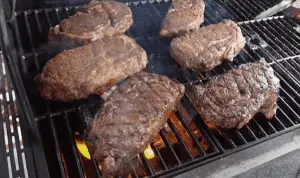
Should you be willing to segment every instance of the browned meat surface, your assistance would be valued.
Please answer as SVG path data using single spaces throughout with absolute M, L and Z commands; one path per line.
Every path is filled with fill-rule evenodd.
M 113 177 L 117 175 L 124 175 L 128 171 L 126 167 L 131 160 L 139 153 L 146 149 L 156 134 L 164 127 L 171 112 L 184 95 L 184 87 L 183 85 L 164 76 L 141 72 L 130 77 L 120 85 L 109 92 L 105 97 L 105 103 L 103 109 L 99 111 L 87 132 L 87 142 L 92 158 L 96 159 L 101 167 L 104 178 Z
M 288 17 L 295 18 L 296 20 L 300 20 L 300 0 L 295 0 L 290 7 L 283 11 L 283 14 Z
M 249 122 L 256 113 L 260 112 L 270 119 L 276 114 L 277 104 L 277 94 L 280 88 L 279 79 L 275 76 L 272 68 L 268 66 L 264 60 L 258 61 L 258 62 L 246 64 L 237 69 L 235 69 L 224 74 L 213 78 L 203 85 L 197 85 L 192 87 L 190 96 L 196 107 L 199 110 L 202 117 L 211 123 L 223 128 L 240 128 Z
M 237 24 L 230 20 L 226 20 L 220 23 L 206 26 L 195 31 L 180 37 L 174 38 L 171 43 L 170 52 L 172 56 L 178 63 L 184 67 L 193 69 L 201 72 L 205 72 L 210 70 L 220 64 L 224 61 L 232 61 L 234 56 L 238 54 L 245 44 L 245 39 L 242 34 L 240 29 Z
M 75 15 L 65 19 L 58 25 L 50 29 L 49 36 L 49 40 L 55 40 L 62 41 L 65 43 L 70 43 L 74 46 L 85 44 L 107 36 L 112 36 L 116 34 L 122 34 L 128 30 L 133 22 L 131 9 L 124 4 L 114 1 L 106 1 L 102 2 L 98 1 L 92 1 L 77 11 Z
M 133 40 L 124 34 L 112 37 L 105 37 L 101 39 L 84 46 L 64 51 L 56 56 L 54 58 L 47 62 L 41 74 L 36 78 L 39 85 L 41 95 L 47 99 L 66 101 L 83 98 L 85 98 L 90 94 L 101 94 L 113 84 L 145 68 L 147 63 L 147 53 Z
M 171 6 L 168 11 L 167 15 L 162 24 L 162 28 L 160 32 L 161 37 L 162 36 L 173 37 L 173 36 L 182 35 L 186 33 L 199 28 L 200 26 L 204 21 L 204 13 L 205 5 L 203 0 L 173 0 Z

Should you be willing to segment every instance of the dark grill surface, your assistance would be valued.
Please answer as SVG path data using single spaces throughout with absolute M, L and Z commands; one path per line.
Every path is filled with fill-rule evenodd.
M 134 17 L 134 24 L 127 34 L 135 39 L 148 53 L 149 64 L 146 70 L 166 75 L 185 83 L 191 81 L 201 83 L 213 76 L 223 73 L 244 63 L 251 62 L 264 57 L 273 68 L 280 81 L 281 87 L 278 99 L 278 113 L 274 119 L 268 120 L 258 114 L 249 124 L 238 130 L 222 130 L 204 122 L 186 96 L 177 108 L 177 112 L 172 113 L 168 123 L 169 129 L 163 129 L 154 139 L 151 146 L 155 154 L 155 158 L 147 160 L 142 152 L 133 161 L 132 177 L 138 177 L 167 175 L 171 176 L 235 152 L 299 127 L 300 117 L 300 96 L 298 92 L 300 88 L 300 34 L 294 29 L 299 25 L 293 20 L 279 16 L 259 21 L 251 20 L 260 12 L 277 2 L 258 0 L 254 2 L 249 0 L 206 0 L 205 25 L 218 22 L 227 18 L 238 22 L 248 40 L 245 49 L 235 58 L 234 62 L 221 65 L 211 72 L 201 74 L 181 68 L 170 58 L 168 50 L 170 40 L 157 37 L 161 22 L 167 12 L 170 2 L 161 1 L 152 3 L 146 1 L 126 3 L 131 7 Z M 49 28 L 59 23 L 63 19 L 75 13 L 76 7 L 62 7 L 60 8 L 29 10 L 16 13 L 15 19 L 7 24 L 11 38 L 17 53 L 17 62 L 33 113 L 41 134 L 51 177 L 101 177 L 101 173 L 95 161 L 84 157 L 84 130 L 86 126 L 86 121 L 93 119 L 94 114 L 102 103 L 99 97 L 93 96 L 87 99 L 69 103 L 64 103 L 45 101 L 35 92 L 36 88 L 33 79 L 41 70 L 46 61 L 58 53 L 56 49 L 47 44 L 47 33 Z

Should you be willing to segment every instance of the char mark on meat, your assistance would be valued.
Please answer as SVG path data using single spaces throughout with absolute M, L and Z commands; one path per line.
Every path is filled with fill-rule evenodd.
M 239 69 L 234 69 L 222 75 L 213 78 L 203 85 L 195 85 L 190 88 L 188 94 L 203 118 L 214 125 L 225 128 L 240 128 L 249 122 L 257 112 L 261 112 L 269 119 L 275 116 L 277 107 L 277 94 L 280 88 L 279 79 L 274 74 L 274 70 L 263 60 L 243 65 Z
M 105 103 L 103 108 L 96 116 L 87 133 L 87 142 L 92 158 L 96 159 L 101 167 L 102 172 L 104 177 L 113 177 L 117 175 L 123 175 L 127 173 L 127 165 L 137 154 L 144 151 L 150 143 L 155 135 L 164 127 L 170 114 L 175 108 L 180 101 L 184 94 L 185 89 L 183 85 L 164 76 L 144 72 L 140 72 L 130 77 L 121 84 L 110 91 L 105 96 Z
M 205 4 L 203 0 L 173 0 L 171 6 L 168 11 L 167 15 L 162 24 L 162 27 L 160 33 L 161 36 L 172 37 L 180 35 L 183 35 L 189 32 L 199 28 L 200 26 L 204 21 L 204 14 Z
M 49 34 L 49 40 L 63 43 L 62 46 L 73 47 L 79 46 L 102 38 L 105 36 L 111 36 L 125 33 L 130 27 L 133 24 L 132 13 L 129 7 L 122 3 L 114 1 L 93 1 L 88 4 L 82 7 L 72 16 L 63 20 L 60 24 L 55 26 L 50 29 Z
M 148 61 L 146 52 L 132 39 L 125 35 L 119 35 L 115 36 L 108 36 L 84 46 L 78 47 L 70 50 L 66 50 L 59 54 L 49 61 L 47 63 L 43 69 L 42 73 L 36 77 L 41 95 L 47 99 L 65 101 L 69 101 L 84 98 L 91 94 L 101 94 L 106 91 L 109 87 L 125 78 L 138 72 L 145 68 Z
M 243 36 L 240 28 L 237 24 L 230 20 L 226 20 L 220 23 L 206 26 L 192 32 L 183 36 L 178 37 L 173 39 L 171 43 L 170 51 L 171 55 L 181 66 L 202 72 L 206 72 L 214 68 L 219 65 L 224 61 L 232 61 L 234 57 L 243 49 L 246 42 Z

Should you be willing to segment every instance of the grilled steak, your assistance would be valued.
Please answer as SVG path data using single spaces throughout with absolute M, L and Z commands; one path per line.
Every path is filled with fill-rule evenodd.
M 205 72 L 210 70 L 220 64 L 224 61 L 232 61 L 234 56 L 238 54 L 245 44 L 245 39 L 242 34 L 240 29 L 237 24 L 230 20 L 226 20 L 220 23 L 206 26 L 195 31 L 180 37 L 174 38 L 171 43 L 171 47 L 170 51 L 171 55 L 178 63 L 184 67 L 193 69 L 201 72 Z
M 147 53 L 133 40 L 124 34 L 112 37 L 108 36 L 84 46 L 64 51 L 56 56 L 46 64 L 41 74 L 37 78 L 39 85 L 41 95 L 47 99 L 66 101 L 88 97 L 89 94 L 100 94 L 113 84 L 145 68 L 147 63 Z
M 277 106 L 276 102 L 277 98 L 277 94 L 280 86 L 279 79 L 275 76 L 272 68 L 267 66 L 266 61 L 262 60 L 257 62 L 244 65 L 227 73 L 213 78 L 203 85 L 197 85 L 193 86 L 190 95 L 193 102 L 203 118 L 212 123 L 220 127 L 229 128 L 240 128 L 249 122 L 254 115 L 259 112 L 263 113 L 269 119 L 273 117 L 276 113 Z
M 178 35 L 182 35 L 186 33 L 199 28 L 200 26 L 204 21 L 204 13 L 205 5 L 203 0 L 173 0 L 171 6 L 168 11 L 167 15 L 162 24 L 162 28 L 160 32 L 160 35 L 170 37 Z
M 92 158 L 97 159 L 104 177 L 113 177 L 117 175 L 123 175 L 127 173 L 126 167 L 131 160 L 139 153 L 146 149 L 155 135 L 164 127 L 171 112 L 175 109 L 175 105 L 180 101 L 184 93 L 184 87 L 183 85 L 164 76 L 141 72 L 130 77 L 123 83 L 110 92 L 105 96 L 106 100 L 102 111 L 99 111 L 87 132 L 87 142 Z
M 58 25 L 50 29 L 49 36 L 49 40 L 58 40 L 71 45 L 76 46 L 88 43 L 104 37 L 105 36 L 112 36 L 116 34 L 122 34 L 128 30 L 133 22 L 131 9 L 124 4 L 114 1 L 106 1 L 102 2 L 98 1 L 92 1 L 77 11 L 75 15 L 65 19 Z

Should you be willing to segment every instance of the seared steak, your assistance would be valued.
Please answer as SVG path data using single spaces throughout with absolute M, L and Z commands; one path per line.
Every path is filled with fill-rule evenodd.
M 75 46 L 85 44 L 107 36 L 112 36 L 116 34 L 122 34 L 128 30 L 133 22 L 131 9 L 124 4 L 114 1 L 92 1 L 77 11 L 75 15 L 65 19 L 58 25 L 50 29 L 49 36 L 49 40 L 56 40 L 61 41 L 64 43 L 68 43 Z
M 204 14 L 205 4 L 203 0 L 173 0 L 171 6 L 168 11 L 167 15 L 162 24 L 162 28 L 159 35 L 163 36 L 172 37 L 178 35 L 182 35 L 186 33 L 199 28 L 200 26 L 204 21 Z
M 193 69 L 201 72 L 205 72 L 210 70 L 220 64 L 224 61 L 232 61 L 234 56 L 238 54 L 245 44 L 245 39 L 242 34 L 240 29 L 237 24 L 230 20 L 226 20 L 220 23 L 206 26 L 188 34 L 184 36 L 178 37 L 172 40 L 170 52 L 172 56 L 178 63 L 184 67 Z
M 54 58 L 47 62 L 42 72 L 37 78 L 41 95 L 47 99 L 66 101 L 88 97 L 89 94 L 101 94 L 113 84 L 145 68 L 147 63 L 147 53 L 133 40 L 124 34 L 112 37 L 105 37 L 100 40 L 95 41 L 87 45 L 69 50 L 64 51 L 56 56 Z
M 127 165 L 136 155 L 146 149 L 155 135 L 164 127 L 171 112 L 184 95 L 184 87 L 183 85 L 164 76 L 150 73 L 140 72 L 130 77 L 123 83 L 108 92 L 109 94 L 105 96 L 105 103 L 103 108 L 96 116 L 87 132 L 87 142 L 92 158 L 96 159 L 101 167 L 102 172 L 104 177 L 113 177 L 117 175 L 123 175 L 127 173 Z
M 190 94 L 192 102 L 193 102 L 203 118 L 219 127 L 230 128 L 240 128 L 249 122 L 256 113 L 260 112 L 270 119 L 276 114 L 277 104 L 277 94 L 280 88 L 279 79 L 275 76 L 272 68 L 263 60 L 256 62 L 243 65 L 239 68 L 219 76 L 213 78 L 203 85 L 197 85 L 193 86 Z

